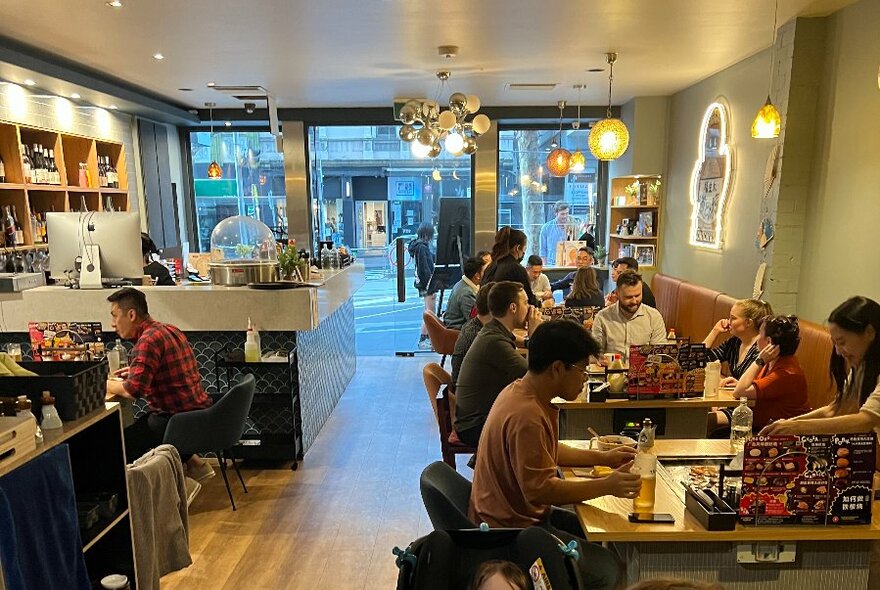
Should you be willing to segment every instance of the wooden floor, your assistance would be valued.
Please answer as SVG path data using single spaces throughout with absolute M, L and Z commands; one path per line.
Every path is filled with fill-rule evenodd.
M 233 473 L 231 481 L 239 510 L 232 513 L 220 474 L 208 481 L 190 508 L 190 546 L 194 565 L 162 578 L 162 590 L 195 589 L 331 589 L 394 588 L 397 574 L 391 549 L 396 545 L 402 547 L 432 529 L 421 502 L 417 477 L 427 464 L 440 458 L 436 425 L 421 379 L 421 366 L 435 358 L 422 356 L 415 358 L 360 357 L 357 374 L 297 471 L 286 469 L 242 469 L 250 494 L 243 494 Z

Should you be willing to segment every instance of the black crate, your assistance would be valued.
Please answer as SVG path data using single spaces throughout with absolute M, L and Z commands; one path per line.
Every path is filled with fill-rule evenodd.
M 22 376 L 0 377 L 0 395 L 7 396 L 26 395 L 32 401 L 34 414 L 40 417 L 42 391 L 49 391 L 55 399 L 55 405 L 62 420 L 69 421 L 78 419 L 101 407 L 105 400 L 107 379 L 109 375 L 109 366 L 106 360 L 100 361 L 56 361 L 48 362 L 22 361 L 18 363 L 21 367 L 37 373 L 38 376 Z

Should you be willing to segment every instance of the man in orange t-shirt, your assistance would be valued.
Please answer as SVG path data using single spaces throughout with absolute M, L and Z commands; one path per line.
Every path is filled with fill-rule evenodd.
M 601 354 L 600 346 L 580 324 L 566 319 L 541 323 L 529 341 L 528 371 L 525 376 L 506 387 L 494 402 L 482 432 L 475 468 L 470 504 L 470 518 L 477 523 L 485 522 L 492 527 L 526 527 L 535 525 L 545 527 L 564 541 L 578 540 L 580 548 L 579 564 L 587 588 L 609 590 L 615 587 L 619 570 L 616 558 L 600 545 L 588 543 L 575 513 L 555 507 L 607 495 L 631 499 L 639 493 L 640 477 L 629 472 L 635 451 L 627 447 L 604 451 L 578 449 L 558 442 L 558 410 L 551 403 L 555 396 L 573 401 L 583 388 L 589 358 Z M 593 480 L 577 478 L 561 479 L 557 472 L 558 465 L 574 466 L 605 465 L 619 468 L 607 477 Z

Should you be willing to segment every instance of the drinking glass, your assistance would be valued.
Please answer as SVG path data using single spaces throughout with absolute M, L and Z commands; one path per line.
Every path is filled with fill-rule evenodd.
M 653 454 L 641 453 L 635 456 L 633 467 L 630 472 L 640 475 L 641 481 L 641 486 L 639 494 L 633 501 L 633 512 L 637 514 L 653 514 L 655 501 L 657 457 Z
M 17 362 L 22 362 L 22 352 L 21 345 L 17 343 L 8 343 L 6 346 L 6 351 L 11 358 Z

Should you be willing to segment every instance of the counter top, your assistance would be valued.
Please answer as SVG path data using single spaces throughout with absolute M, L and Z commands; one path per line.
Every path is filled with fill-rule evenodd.
M 348 300 L 364 284 L 364 266 L 356 264 L 341 270 L 328 273 L 323 286 L 280 290 L 257 290 L 244 287 L 229 287 L 206 284 L 191 284 L 173 287 L 146 286 L 137 288 L 146 294 L 150 313 L 156 320 L 174 325 L 184 331 L 244 331 L 247 327 L 247 321 L 250 317 L 259 330 L 284 331 L 311 330 Z M 74 290 L 58 286 L 45 286 L 18 293 L 3 294 L 0 298 L 0 330 L 8 332 L 26 332 L 30 321 L 101 321 L 105 330 L 112 331 L 107 298 L 116 289 Z

